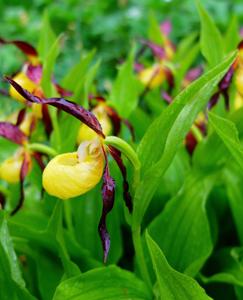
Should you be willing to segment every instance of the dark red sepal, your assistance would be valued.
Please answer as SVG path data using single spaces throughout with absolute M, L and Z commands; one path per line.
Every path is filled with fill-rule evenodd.
M 17 120 L 15 125 L 18 126 L 23 122 L 26 114 L 26 108 L 21 109 L 18 113 Z
M 94 114 L 85 109 L 81 106 L 77 104 L 63 98 L 50 98 L 46 99 L 35 96 L 23 88 L 17 83 L 9 77 L 5 77 L 6 79 L 19 93 L 21 95 L 27 100 L 34 103 L 44 104 L 48 104 L 60 109 L 72 115 L 81 121 L 96 132 L 98 134 L 104 137 L 101 126 Z
M 34 65 L 27 63 L 29 64 L 25 64 L 27 65 L 26 72 L 27 77 L 32 81 L 38 85 L 40 84 L 42 77 L 43 69 L 41 65 L 34 66 Z
M 5 208 L 6 200 L 5 196 L 1 191 L 0 193 L 0 210 Z
M 156 44 L 152 42 L 145 40 L 140 41 L 145 45 L 150 48 L 154 56 L 155 56 L 159 59 L 164 59 L 166 57 L 166 53 L 164 48 L 159 45 Z
M 26 42 L 17 40 L 7 41 L 1 38 L 0 39 L 0 44 L 12 44 L 14 45 L 25 54 L 28 56 L 38 56 L 38 54 L 36 50 L 33 46 Z
M 20 172 L 20 197 L 17 205 L 13 211 L 9 214 L 12 216 L 17 213 L 22 206 L 24 201 L 24 180 L 28 172 L 29 168 L 29 164 L 31 163 L 31 159 L 28 153 L 24 153 L 24 157 Z
M 121 152 L 115 148 L 111 146 L 109 146 L 109 151 L 112 156 L 116 162 L 120 170 L 123 177 L 123 197 L 127 207 L 128 207 L 129 212 L 131 213 L 133 208 L 132 199 L 131 195 L 129 191 L 129 185 L 127 179 L 127 173 L 125 165 L 123 163 L 121 156 Z
M 103 250 L 103 260 L 105 264 L 106 262 L 110 247 L 110 237 L 107 228 L 106 223 L 106 219 L 107 215 L 112 209 L 114 204 L 115 190 L 115 183 L 112 177 L 110 176 L 107 158 L 106 159 L 106 163 L 103 176 L 102 194 L 103 204 L 102 213 L 98 227 L 99 234 L 101 239 Z
M 17 144 L 22 145 L 27 141 L 27 136 L 20 130 L 18 126 L 15 125 L 8 122 L 0 122 L 0 136 L 1 136 Z

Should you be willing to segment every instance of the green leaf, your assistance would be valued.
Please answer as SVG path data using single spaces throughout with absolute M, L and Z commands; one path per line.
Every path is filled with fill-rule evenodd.
M 25 284 L 22 278 L 19 267 L 17 257 L 14 250 L 11 238 L 8 231 L 7 222 L 4 216 L 4 212 L 0 210 L 0 271 L 0 300 L 7 300 L 11 299 L 16 300 L 34 300 L 35 298 L 31 296 L 25 287 Z
M 197 1 L 197 7 L 200 17 L 201 22 L 201 26 L 200 41 L 201 51 L 203 55 L 206 59 L 210 67 L 214 66 L 222 60 L 224 56 L 224 51 L 223 53 L 224 46 L 222 37 L 220 33 L 213 20 L 206 10 L 203 7 L 199 1 Z
M 224 40 L 225 50 L 226 53 L 230 53 L 229 52 L 234 50 L 237 48 L 239 41 L 240 43 L 240 38 L 239 31 L 240 33 L 238 21 L 236 15 L 234 15 L 231 20 L 230 24 L 228 26 L 227 32 L 226 32 Z
M 183 78 L 184 78 L 186 73 L 195 60 L 199 52 L 199 46 L 200 45 L 196 44 L 190 48 L 187 53 L 183 58 L 184 59 L 180 61 L 179 66 L 175 73 L 175 88 L 173 92 L 176 96 L 180 90 L 182 84 Z
M 160 27 L 160 25 L 156 19 L 155 14 L 152 12 L 150 12 L 149 15 L 149 22 L 148 35 L 148 39 L 154 43 L 160 45 L 164 44 L 163 43 L 163 38 L 162 33 Z
M 42 76 L 41 85 L 44 91 L 45 96 L 47 97 L 51 97 L 56 96 L 56 92 L 52 83 L 52 79 L 56 58 L 58 57 L 60 49 L 59 50 L 59 45 L 61 36 L 59 36 L 50 47 L 48 53 L 47 53 L 43 62 L 43 72 Z
M 108 266 L 110 267 L 105 267 L 91 270 L 91 271 L 84 273 L 79 276 L 64 281 L 58 286 L 55 294 L 53 300 L 73 299 L 86 300 L 100 300 L 115 299 L 113 300 L 128 299 L 138 300 L 141 299 L 153 299 L 150 291 L 144 283 L 137 278 L 131 273 L 127 271 L 121 269 L 115 266 Z
M 95 54 L 96 50 L 94 49 L 92 50 L 86 54 L 81 54 L 79 62 L 75 64 L 65 76 L 63 80 L 62 81 L 62 86 L 67 89 L 72 91 L 76 91 L 75 90 L 80 81 L 84 80 L 86 74 L 88 70 L 89 65 L 91 62 Z
M 243 264 L 242 260 L 243 256 L 243 248 L 232 248 L 230 249 L 226 248 L 228 249 L 223 249 L 218 253 L 214 257 L 215 266 L 216 266 L 217 270 L 215 274 L 210 276 L 210 277 L 203 276 L 201 277 L 204 283 L 211 283 L 215 282 L 232 284 L 238 286 L 243 287 L 243 268 L 242 270 Z
M 196 32 L 194 32 L 184 38 L 178 45 L 177 48 L 173 61 L 173 62 L 178 63 L 180 63 L 184 58 L 193 46 L 195 43 L 196 37 L 197 39 L 198 33 Z
M 210 255 L 213 247 L 212 243 L 210 230 L 205 207 L 207 198 L 211 190 L 215 180 L 215 175 L 210 176 L 205 178 L 199 173 L 192 172 L 186 180 L 183 189 L 179 192 L 177 196 L 168 202 L 161 214 L 156 217 L 149 226 L 149 231 L 154 240 L 156 241 L 165 254 L 170 264 L 177 270 L 188 274 L 191 276 L 195 276 Z
M 212 299 L 207 296 L 205 292 L 194 279 L 186 275 L 180 273 L 173 269 L 168 263 L 162 251 L 152 238 L 146 232 L 146 239 L 152 261 L 158 283 L 160 294 L 161 299 L 172 300 L 207 300 Z
M 243 181 L 243 177 L 241 173 L 241 170 L 239 170 L 239 167 L 235 168 L 229 168 L 229 167 L 225 170 L 224 175 L 224 182 L 227 190 L 228 198 L 229 203 L 236 228 L 241 245 L 243 245 L 243 217 L 242 219 L 243 213 L 243 187 L 242 183 Z
M 88 109 L 89 105 L 89 101 L 88 97 L 90 93 L 90 91 L 92 84 L 100 66 L 100 60 L 98 60 L 87 72 L 83 77 L 77 85 L 75 89 L 74 94 L 72 98 L 78 103 L 84 107 Z
M 209 115 L 209 122 L 213 127 L 215 131 L 227 148 L 234 158 L 239 164 L 243 169 L 243 148 L 240 142 L 237 129 L 235 125 L 232 121 L 228 120 L 210 112 Z
M 113 85 L 110 96 L 109 100 L 109 104 L 110 104 L 116 108 L 118 112 L 122 117 L 127 118 L 136 107 L 137 106 L 138 98 L 140 92 L 142 88 L 142 84 L 138 80 L 135 75 L 133 71 L 134 59 L 134 51 L 133 48 L 130 54 L 126 61 L 120 68 L 116 79 Z
M 43 16 L 42 25 L 39 38 L 38 47 L 37 46 L 39 56 L 42 62 L 44 62 L 49 52 L 51 47 L 54 43 L 56 39 L 56 36 L 51 27 L 47 10 L 46 10 Z
M 235 58 L 236 53 L 232 54 L 217 66 L 202 76 L 179 94 L 174 100 L 172 104 L 168 106 L 150 126 L 146 132 L 138 147 L 138 153 L 142 166 L 142 177 L 140 182 L 136 189 L 134 203 L 134 223 L 140 224 L 150 202 L 159 184 L 160 180 L 172 161 L 178 149 L 198 114 L 205 106 L 218 83 L 224 75 Z

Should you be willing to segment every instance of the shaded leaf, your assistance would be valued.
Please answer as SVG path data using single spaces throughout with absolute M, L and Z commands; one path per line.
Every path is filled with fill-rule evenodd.
M 64 281 L 58 286 L 55 294 L 53 300 L 73 299 L 86 300 L 97 300 L 118 299 L 116 300 L 125 299 L 131 299 L 135 300 L 146 299 L 152 299 L 151 293 L 145 284 L 134 276 L 133 274 L 127 271 L 121 269 L 115 266 L 108 266 L 110 267 L 96 269 L 92 270 L 81 275 Z
M 180 273 L 173 269 L 168 263 L 163 253 L 159 247 L 151 237 L 146 232 L 146 239 L 152 261 L 158 284 L 159 288 L 160 294 L 161 299 L 172 300 L 207 300 L 211 299 L 194 279 L 186 275 Z

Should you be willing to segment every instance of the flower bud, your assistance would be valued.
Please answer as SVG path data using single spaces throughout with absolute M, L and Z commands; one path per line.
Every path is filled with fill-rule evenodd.
M 20 180 L 20 175 L 22 164 L 23 164 L 24 156 L 22 151 L 17 151 L 14 156 L 7 159 L 0 165 L 0 178 L 8 182 L 9 183 L 18 183 Z M 29 168 L 28 171 L 30 171 L 32 167 L 31 162 L 30 160 Z
M 154 88 L 159 86 L 165 79 L 166 78 L 163 66 L 159 65 L 154 65 L 154 66 L 142 70 L 138 75 L 139 79 L 144 85 L 148 85 L 149 88 Z
M 15 81 L 25 89 L 32 93 L 36 88 L 37 87 L 35 83 L 27 77 L 27 76 L 24 72 L 20 72 L 15 76 L 13 78 L 14 82 Z M 22 103 L 24 103 L 26 102 L 25 98 L 24 98 L 17 92 L 15 88 L 11 85 L 10 88 L 9 93 L 11 97 L 18 101 Z
M 105 108 L 104 104 L 100 104 L 92 110 L 92 112 L 97 118 L 100 124 L 101 124 L 102 130 L 105 135 L 109 135 L 110 134 L 112 130 L 112 126 L 111 121 L 105 110 Z M 90 129 L 87 125 L 83 124 L 80 127 L 78 134 L 77 141 L 79 143 L 81 143 L 83 141 L 89 141 L 93 139 L 97 138 L 97 133 L 94 132 L 94 130 Z
M 81 143 L 78 149 L 78 152 L 68 153 L 58 155 L 48 163 L 43 173 L 43 187 L 48 193 L 59 198 L 63 199 L 63 200 L 81 195 L 87 192 L 97 185 L 101 178 L 103 173 L 104 163 L 104 156 L 100 140 L 98 138 L 94 140 Z

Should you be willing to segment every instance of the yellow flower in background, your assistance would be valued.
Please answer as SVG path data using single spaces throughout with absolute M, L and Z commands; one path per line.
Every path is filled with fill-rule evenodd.
M 237 93 L 236 94 L 233 107 L 234 107 L 235 110 L 237 110 L 243 107 L 243 98 L 241 94 Z
M 138 77 L 139 79 L 142 83 L 150 88 L 154 88 L 159 86 L 166 78 L 165 70 L 163 65 L 159 64 L 157 64 L 151 67 L 147 68 L 146 68 L 139 72 Z
M 238 69 L 236 73 L 236 77 L 235 81 L 237 90 L 242 96 L 243 94 L 243 68 L 241 67 L 239 68 Z
M 112 131 L 112 124 L 110 119 L 105 109 L 105 105 L 101 103 L 100 102 L 92 111 L 92 112 L 96 117 L 101 125 L 103 133 L 106 135 L 109 135 Z M 78 134 L 77 141 L 79 145 L 82 141 L 89 141 L 96 138 L 97 137 L 97 133 L 86 125 L 84 124 L 83 123 L 80 127 Z
M 24 72 L 20 72 L 15 76 L 12 79 L 22 86 L 27 90 L 32 93 L 33 93 L 37 86 Z M 26 102 L 25 98 L 20 95 L 12 86 L 10 86 L 9 93 L 12 98 L 20 102 L 21 103 L 25 104 Z
M 103 174 L 104 165 L 105 161 L 101 141 L 98 137 L 95 139 L 90 141 L 86 141 L 80 144 L 77 152 L 61 154 L 57 156 L 48 163 L 43 173 L 43 187 L 49 194 L 62 199 L 67 199 L 81 195 L 87 192 L 97 185 Z
M 2 162 L 0 166 L 0 178 L 8 182 L 9 183 L 16 183 L 20 182 L 20 176 L 21 168 L 23 163 L 24 157 L 24 152 L 21 150 L 22 151 L 18 151 L 11 157 Z M 32 167 L 31 160 L 28 169 L 28 173 L 31 169 Z

